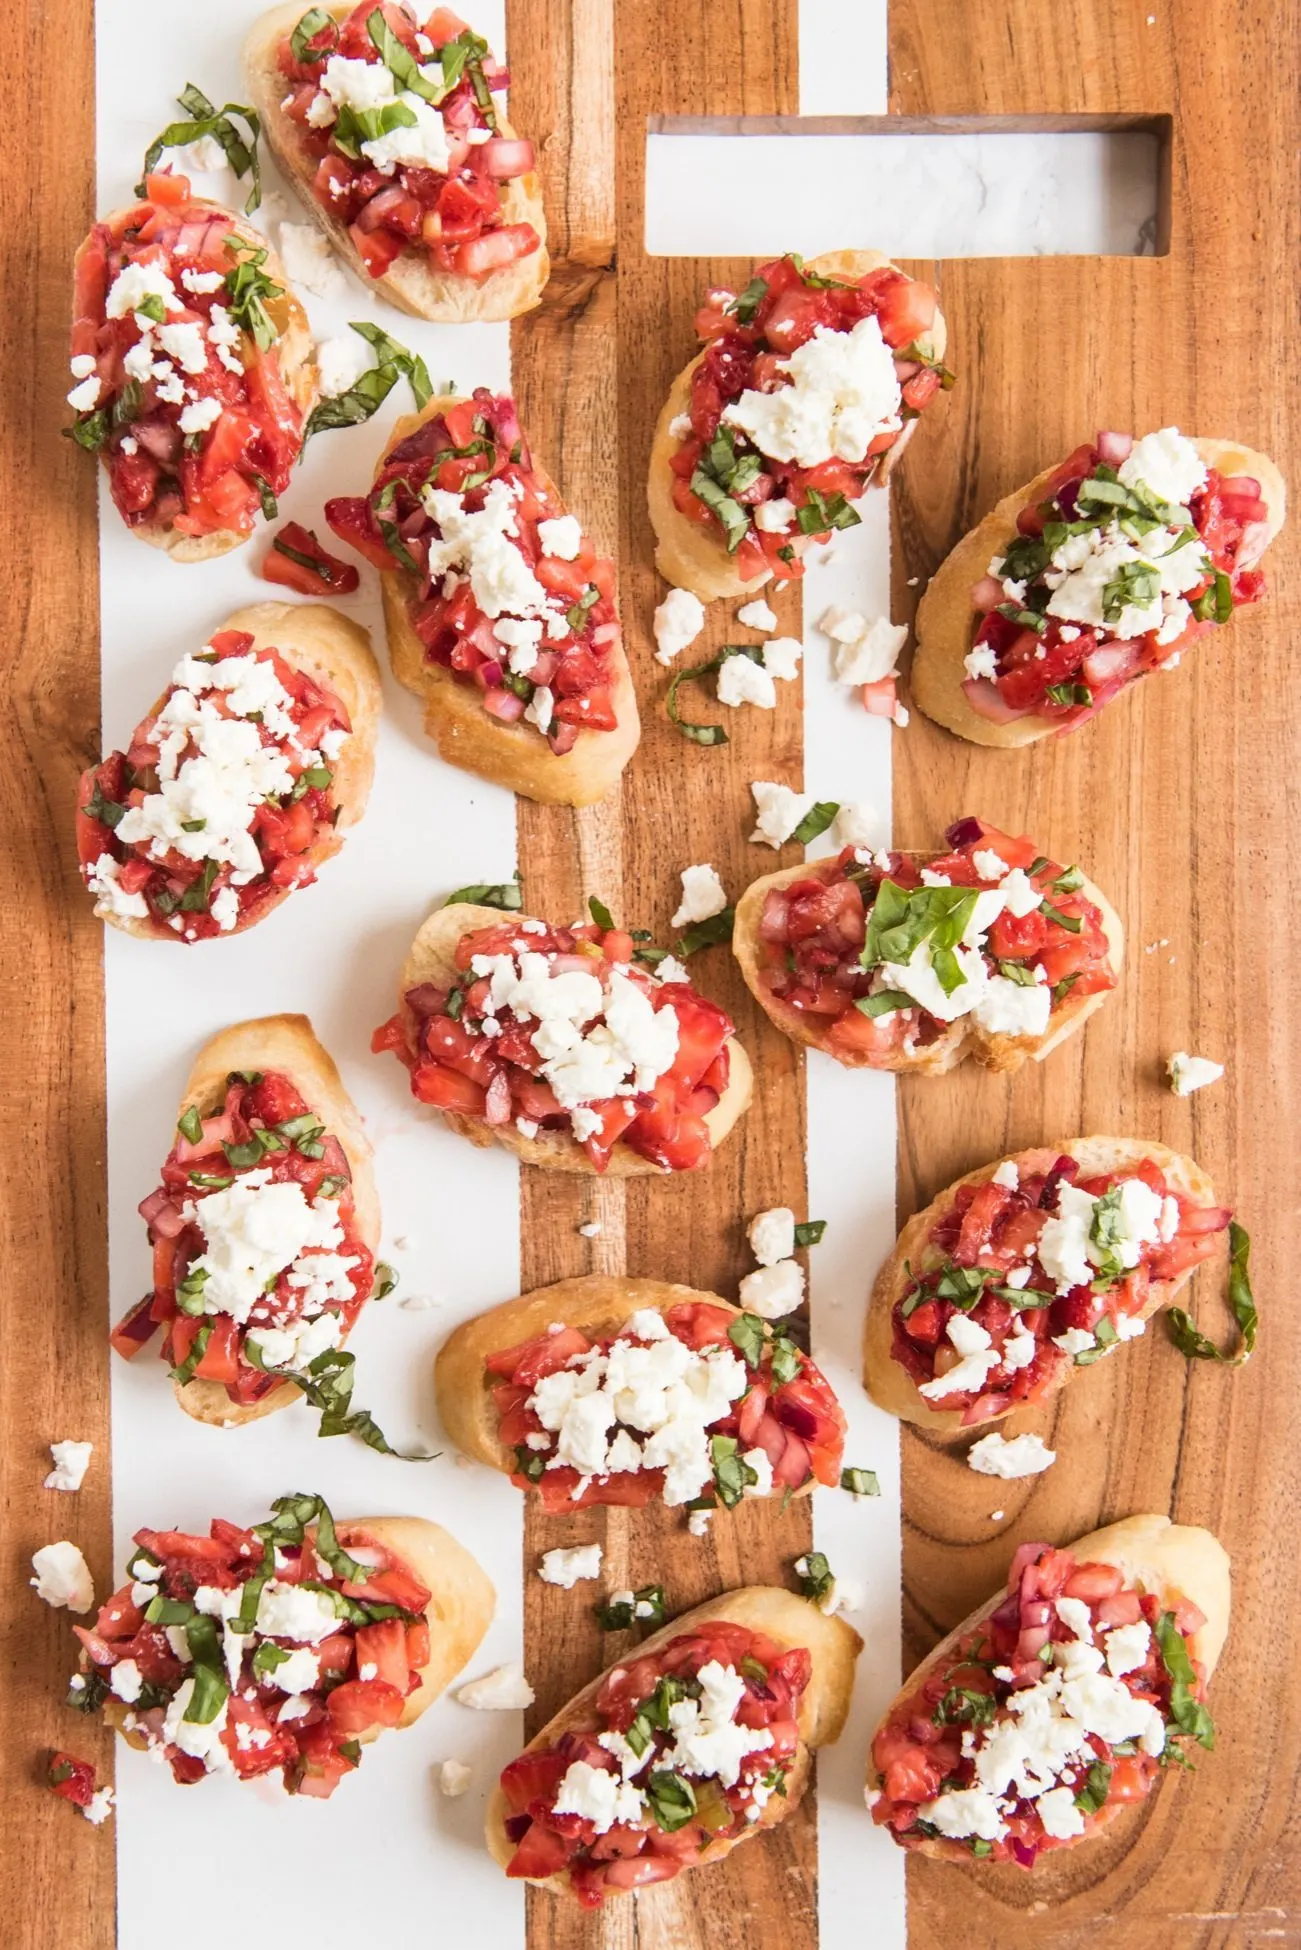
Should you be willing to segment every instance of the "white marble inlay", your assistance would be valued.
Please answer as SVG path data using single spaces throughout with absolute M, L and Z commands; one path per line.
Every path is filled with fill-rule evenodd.
M 868 247 L 911 259 L 1043 255 L 1145 255 L 1154 252 L 1158 190 L 1158 141 L 1145 132 L 849 133 L 789 133 L 757 135 L 653 133 L 647 147 L 646 248 L 653 255 L 681 255 L 685 202 L 691 205 L 690 229 L 700 255 L 771 255 L 794 247 L 807 256 L 835 248 Z M 791 181 L 805 186 L 794 231 L 791 222 Z

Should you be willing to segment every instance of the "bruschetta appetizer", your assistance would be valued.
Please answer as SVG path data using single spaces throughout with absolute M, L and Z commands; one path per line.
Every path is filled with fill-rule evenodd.
M 1076 1372 L 1143 1333 L 1148 1319 L 1173 1301 L 1200 1262 L 1213 1253 L 1233 1214 L 1216 1203 L 1212 1182 L 1194 1161 L 1154 1142 L 1095 1136 L 1019 1153 L 964 1176 L 908 1222 L 876 1280 L 865 1327 L 863 1378 L 876 1403 L 903 1419 L 940 1434 L 964 1432 L 1056 1393 Z
M 1014 838 L 971 816 L 947 830 L 948 851 L 939 855 L 855 848 L 763 877 L 748 889 L 737 906 L 733 945 L 747 984 L 772 1021 L 793 1040 L 825 1051 L 846 1066 L 939 1075 L 969 1056 L 994 1071 L 1014 1071 L 1028 1059 L 1041 1060 L 1095 1011 L 1118 982 L 1124 934 L 1111 904 L 1074 866 L 1064 870 L 1024 837 Z
M 312 1360 L 344 1343 L 374 1286 L 380 1215 L 369 1141 L 333 1062 L 304 1016 L 284 1015 L 241 1023 L 219 1033 L 200 1050 L 188 1079 L 173 1142 L 156 1189 L 140 1204 L 154 1254 L 153 1289 L 127 1313 L 111 1334 L 115 1351 L 131 1359 L 164 1327 L 161 1355 L 168 1362 L 181 1408 L 198 1420 L 222 1427 L 241 1426 L 298 1400 L 298 1390 L 285 1374 L 306 1373 Z
M 389 0 L 305 7 L 292 0 L 259 19 L 244 46 L 248 86 L 274 154 L 291 184 L 341 255 L 393 305 L 418 317 L 445 322 L 508 320 L 536 306 L 547 279 L 546 228 L 533 143 L 515 136 L 498 102 L 510 79 L 485 42 L 450 9 L 437 6 L 421 28 L 413 10 Z
M 947 333 L 932 288 L 900 271 L 877 251 L 827 253 L 807 264 L 792 254 L 760 266 L 743 293 L 711 289 L 695 320 L 704 348 L 676 379 L 656 427 L 647 492 L 661 575 L 706 602 L 754 591 L 774 577 L 784 581 L 803 574 L 803 555 L 811 544 L 859 521 L 854 505 L 870 485 L 886 481 L 922 409 L 948 378 L 942 363 Z
M 97 223 L 76 254 L 69 403 L 78 415 L 69 436 L 102 459 L 114 504 L 133 534 L 182 562 L 203 562 L 242 545 L 253 532 L 258 513 L 273 516 L 302 450 L 305 423 L 319 390 L 308 317 L 264 237 L 229 211 L 191 195 L 187 178 L 160 170 L 146 178 L 144 200 Z
M 548 1514 L 590 1504 L 642 1507 L 656 1497 L 675 1508 L 707 1496 L 731 1508 L 744 1496 L 793 1495 L 840 1482 L 845 1419 L 832 1389 L 808 1355 L 761 1320 L 713 1294 L 654 1280 L 589 1276 L 560 1282 L 492 1309 L 459 1327 L 442 1347 L 435 1366 L 436 1395 L 444 1430 L 464 1453 L 510 1475 L 517 1488 L 536 1492 Z M 595 1428 L 597 1398 L 605 1416 Z
M 363 814 L 371 785 L 381 697 L 378 669 L 366 631 L 328 606 L 266 602 L 235 612 L 199 652 L 182 657 L 166 690 L 137 728 L 126 752 L 117 751 L 82 775 L 77 802 L 77 840 L 81 871 L 102 919 L 140 938 L 189 943 L 244 931 L 262 920 L 297 888 L 310 884 Z
M 1285 485 L 1268 457 L 1227 440 L 1195 440 L 1169 427 L 1139 438 L 1106 431 L 1002 502 L 954 549 L 928 586 L 918 610 L 911 694 L 924 713 L 971 742 L 1013 748 L 1078 727 L 1149 672 L 1173 668 L 1196 639 L 1263 595 L 1266 583 L 1258 562 L 1285 520 Z
M 374 1051 L 390 1050 L 408 1067 L 413 1095 L 438 1111 L 451 1128 L 478 1145 L 501 1144 L 532 1165 L 575 1172 L 639 1175 L 703 1168 L 749 1104 L 753 1072 L 726 1013 L 682 979 L 664 980 L 633 961 L 634 943 L 629 933 L 592 924 L 555 926 L 463 902 L 437 910 L 419 930 L 402 971 L 399 1010 L 372 1038 Z
M 287 1792 L 325 1798 L 360 1765 L 362 1747 L 386 1729 L 413 1725 L 473 1655 L 496 1609 L 493 1587 L 473 1557 L 443 1528 L 419 1517 L 383 1516 L 335 1522 L 322 1498 L 300 1494 L 277 1499 L 270 1521 L 247 1529 L 218 1517 L 205 1535 L 147 1528 L 136 1531 L 124 1583 L 99 1611 L 94 1627 L 74 1627 L 83 1649 L 68 1699 L 82 1711 L 98 1712 L 134 1746 L 169 1764 L 177 1782 L 190 1785 L 217 1771 L 245 1781 L 278 1773 Z
M 469 399 L 445 396 L 400 423 L 368 496 L 330 500 L 325 511 L 333 531 L 380 568 L 393 674 L 423 703 L 425 730 L 443 759 L 543 803 L 582 805 L 596 802 L 614 786 L 640 740 L 639 715 L 617 613 L 614 564 L 597 553 L 529 451 L 512 399 L 480 389 Z
M 1024 1543 L 1012 1559 L 1007 1588 L 961 1623 L 910 1676 L 874 1733 L 867 1773 L 867 1800 L 873 1816 L 906 1849 L 959 1863 L 981 1858 L 1031 1869 L 1039 1857 L 1087 1840 L 1148 1794 L 1172 1762 L 1186 1765 L 1190 1747 L 1214 1745 L 1206 1691 L 1228 1633 L 1231 1565 L 1215 1536 L 1157 1515 L 1136 1515 L 1088 1535 L 1066 1549 Z
M 810 1781 L 813 1749 L 836 1741 L 844 1727 L 861 1639 L 844 1621 L 783 1589 L 755 1586 L 721 1594 L 664 1627 L 583 1689 L 505 1769 L 489 1803 L 486 1832 L 490 1851 L 509 1876 L 530 1880 L 596 1909 L 610 1896 L 671 1879 L 684 1869 L 718 1860 L 739 1843 L 780 1822 L 800 1801 Z

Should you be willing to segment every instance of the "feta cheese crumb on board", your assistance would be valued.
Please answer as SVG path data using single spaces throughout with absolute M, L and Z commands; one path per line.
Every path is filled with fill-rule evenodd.
M 55 1467 L 44 1477 L 44 1487 L 56 1491 L 75 1492 L 81 1489 L 93 1451 L 92 1443 L 73 1440 L 64 1440 L 52 1443 L 49 1450 Z
M 534 1703 L 535 1693 L 518 1662 L 509 1662 L 458 1688 L 455 1697 L 463 1706 L 482 1711 L 502 1711 L 523 1710 Z
M 1006 1438 L 998 1431 L 993 1431 L 978 1440 L 969 1451 L 967 1457 L 968 1466 L 977 1473 L 1009 1480 L 1039 1474 L 1051 1467 L 1056 1459 L 1056 1452 L 1049 1450 L 1038 1433 L 1027 1432 L 1012 1438 Z
M 538 1575 L 545 1582 L 570 1591 L 580 1581 L 596 1580 L 600 1575 L 603 1548 L 598 1541 L 590 1544 L 565 1548 L 555 1548 L 543 1554 L 538 1567 Z
M 66 1608 L 79 1615 L 89 1612 L 94 1604 L 94 1589 L 90 1573 L 80 1549 L 66 1539 L 38 1548 L 30 1560 L 36 1575 L 29 1581 L 41 1599 L 53 1608 Z
M 1167 1065 L 1171 1091 L 1177 1096 L 1186 1096 L 1219 1080 L 1224 1074 L 1224 1066 L 1209 1059 L 1179 1051 L 1170 1056 Z

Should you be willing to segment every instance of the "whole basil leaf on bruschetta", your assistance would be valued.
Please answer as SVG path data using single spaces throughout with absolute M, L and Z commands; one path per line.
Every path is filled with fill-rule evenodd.
M 380 709 L 379 673 L 366 630 L 326 605 L 267 602 L 236 611 L 198 652 L 182 657 L 167 689 L 140 723 L 128 745 L 82 775 L 77 802 L 77 841 L 81 870 L 102 919 L 140 938 L 192 943 L 250 929 L 316 875 L 364 813 L 371 782 Z
M 566 927 L 459 902 L 436 911 L 421 927 L 401 972 L 399 1010 L 371 1039 L 374 1051 L 391 1051 L 408 1069 L 415 1098 L 437 1110 L 451 1128 L 478 1145 L 501 1144 L 531 1164 L 551 1169 L 622 1176 L 703 1168 L 749 1104 L 753 1072 L 727 1013 L 680 979 L 665 981 L 633 960 L 636 943 L 628 932 L 587 923 Z
M 799 577 L 808 546 L 860 521 L 854 505 L 870 485 L 884 483 L 907 442 L 918 413 L 951 378 L 943 364 L 947 333 L 932 288 L 900 271 L 878 251 L 826 253 L 807 264 L 792 254 L 761 265 L 743 292 L 711 289 L 696 317 L 696 331 L 706 346 L 675 380 L 658 422 L 651 457 L 648 492 L 657 566 L 666 579 L 706 602 L 758 590 L 767 580 Z
M 153 1251 L 153 1286 L 113 1329 L 112 1346 L 127 1359 L 137 1355 L 162 1327 L 161 1354 L 172 1372 L 178 1403 L 193 1418 L 220 1427 L 241 1426 L 289 1405 L 312 1385 L 322 1359 L 342 1347 L 377 1284 L 380 1214 L 370 1143 L 334 1064 L 304 1016 L 284 1015 L 243 1022 L 219 1033 L 199 1051 L 188 1079 L 173 1143 L 156 1188 L 141 1204 Z
M 1012 1559 L 1006 1590 L 975 1610 L 909 1677 L 875 1731 L 868 1762 L 866 1791 L 873 1818 L 906 1850 L 960 1863 L 980 1859 L 1031 1869 L 1040 1858 L 1086 1841 L 1150 1793 L 1170 1766 L 1188 1765 L 1189 1747 L 1213 1748 L 1215 1734 L 1205 1695 L 1228 1633 L 1231 1565 L 1222 1545 L 1207 1530 L 1174 1524 L 1163 1515 L 1136 1515 L 1085 1536 L 1066 1548 L 1024 1543 Z
M 83 1653 L 68 1698 L 80 1711 L 97 1711 L 133 1745 L 167 1764 L 178 1783 L 190 1785 L 218 1772 L 246 1781 L 277 1774 L 288 1792 L 324 1799 L 360 1765 L 362 1747 L 388 1728 L 411 1726 L 444 1690 L 479 1645 L 496 1607 L 492 1585 L 473 1557 L 445 1529 L 422 1518 L 387 1516 L 339 1520 L 319 1496 L 301 1493 L 277 1499 L 270 1520 L 249 1528 L 218 1518 L 206 1535 L 150 1527 L 136 1531 L 125 1582 L 99 1611 L 93 1627 L 76 1627 Z
M 779 1823 L 801 1800 L 811 1778 L 813 1749 L 836 1741 L 845 1723 L 861 1639 L 848 1625 L 785 1589 L 755 1586 L 723 1593 L 659 1629 L 580 1692 L 505 1769 L 489 1803 L 486 1830 L 489 1850 L 508 1876 L 539 1883 L 592 1909 L 621 1894 L 719 1859 L 740 1843 Z
M 551 1515 L 590 1504 L 641 1507 L 657 1497 L 670 1507 L 699 1507 L 699 1499 L 731 1506 L 743 1497 L 801 1494 L 840 1482 L 846 1420 L 830 1385 L 810 1357 L 778 1329 L 713 1294 L 661 1281 L 594 1275 L 554 1284 L 491 1309 L 459 1327 L 441 1347 L 434 1370 L 442 1426 L 465 1454 L 507 1473 Z M 609 1398 L 610 1421 L 595 1441 L 589 1429 L 594 1391 Z
M 1075 867 L 1062 868 L 1025 837 L 1013 837 L 975 817 L 951 826 L 943 854 L 845 847 L 839 854 L 778 871 L 753 883 L 738 903 L 732 944 L 747 984 L 772 1021 L 791 1039 L 824 1050 L 844 1065 L 935 1075 L 969 1057 L 993 1071 L 1010 1071 L 1044 1057 L 1094 1013 L 1117 983 L 1123 955 L 1122 924 L 1103 894 Z
M 1094 1136 L 1020 1152 L 964 1176 L 908 1222 L 875 1282 L 865 1325 L 863 1379 L 880 1407 L 936 1433 L 962 1433 L 1053 1395 L 1074 1376 L 1142 1334 L 1149 1319 L 1173 1301 L 1198 1265 L 1216 1251 L 1233 1215 L 1217 1202 L 1211 1180 L 1193 1160 L 1153 1141 Z
M 276 159 L 314 219 L 358 275 L 402 311 L 439 322 L 508 320 L 536 306 L 547 280 L 546 225 L 532 142 L 515 135 L 499 102 L 510 77 L 475 30 L 447 7 L 435 7 L 421 25 L 405 8 L 386 0 L 305 8 L 293 0 L 268 12 L 254 26 L 243 49 L 249 90 Z
M 469 399 L 443 395 L 398 424 L 368 496 L 334 498 L 325 509 L 332 530 L 380 568 L 390 655 L 396 677 L 423 702 L 426 732 L 444 759 L 544 803 L 586 805 L 601 799 L 615 784 L 640 740 L 638 709 L 617 612 L 614 563 L 601 557 L 530 452 L 512 400 L 480 388 Z
M 76 253 L 69 403 L 78 416 L 68 433 L 77 444 L 101 457 L 114 503 L 131 532 L 181 562 L 202 562 L 238 547 L 251 536 L 259 513 L 273 512 L 301 454 L 305 423 L 319 393 L 309 321 L 276 256 L 261 235 L 227 210 L 191 195 L 188 179 L 161 170 L 146 177 L 143 200 L 98 222 Z
M 999 504 L 955 549 L 932 579 L 918 609 L 911 694 L 929 717 L 974 743 L 1013 748 L 1080 726 L 1149 672 L 1173 669 L 1198 639 L 1266 592 L 1260 559 L 1284 523 L 1286 492 L 1277 467 L 1264 455 L 1231 441 L 1188 438 L 1172 426 L 1140 437 L 1105 431 Z

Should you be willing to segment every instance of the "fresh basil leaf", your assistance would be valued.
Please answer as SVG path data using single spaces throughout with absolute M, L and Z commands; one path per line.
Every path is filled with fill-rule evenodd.
M 1222 625 L 1230 619 L 1233 609 L 1232 580 L 1226 573 L 1217 569 L 1212 582 L 1208 588 L 1192 605 L 1193 616 L 1199 621 L 1212 621 Z
M 1046 901 L 1043 901 L 1040 911 L 1045 918 L 1073 934 L 1080 934 L 1083 923 L 1081 917 L 1067 915 Z
M 729 941 L 732 937 L 735 911 L 733 907 L 729 906 L 707 920 L 695 924 L 686 930 L 677 945 L 677 957 L 686 960 L 705 947 Z
M 432 1455 L 424 1453 L 410 1454 L 394 1450 L 369 1411 L 350 1407 L 354 1378 L 355 1356 L 340 1349 L 326 1351 L 312 1360 L 305 1371 L 272 1370 L 300 1389 L 307 1401 L 322 1413 L 318 1433 L 321 1437 L 353 1434 L 377 1452 L 412 1461 L 432 1460 Z
M 184 1361 L 170 1369 L 171 1378 L 179 1385 L 184 1386 L 192 1379 L 206 1351 L 212 1333 L 213 1323 L 206 1320 L 200 1327 L 191 1346 L 190 1352 Z
M 612 931 L 615 925 L 609 909 L 597 896 L 591 896 L 588 901 L 589 913 L 594 924 L 604 932 Z
M 399 1274 L 388 1262 L 377 1261 L 374 1270 L 374 1284 L 370 1298 L 377 1301 L 387 1298 L 396 1288 L 399 1282 Z
M 229 1188 L 235 1180 L 229 1175 L 203 1173 L 193 1170 L 188 1173 L 189 1183 L 198 1188 L 208 1190 L 219 1190 Z
M 802 1354 L 795 1344 L 784 1335 L 774 1335 L 771 1345 L 771 1374 L 773 1382 L 779 1387 L 794 1379 L 800 1371 L 802 1364 Z
M 762 277 L 754 276 L 743 291 L 734 297 L 725 309 L 742 324 L 752 323 L 768 292 L 768 284 Z
M 373 347 L 380 367 L 393 366 L 408 379 L 417 409 L 422 410 L 433 396 L 433 386 L 424 359 L 369 320 L 352 323 L 351 328 Z
M 840 1487 L 856 1496 L 864 1496 L 875 1497 L 880 1495 L 880 1487 L 877 1475 L 874 1471 L 856 1467 L 848 1467 L 842 1470 Z
M 807 1248 L 820 1243 L 825 1233 L 827 1224 L 827 1220 L 811 1220 L 797 1223 L 795 1229 L 795 1241 L 797 1248 Z
M 1245 1229 L 1234 1220 L 1229 1229 L 1230 1250 L 1228 1304 L 1241 1334 L 1241 1345 L 1236 1355 L 1227 1355 L 1196 1328 L 1189 1314 L 1184 1309 L 1170 1308 L 1165 1315 L 1169 1338 L 1186 1357 L 1213 1361 L 1229 1365 L 1243 1365 L 1255 1350 L 1259 1324 L 1258 1312 L 1249 1280 L 1250 1239 Z
M 171 1598 L 161 1593 L 151 1600 L 144 1613 L 148 1623 L 164 1626 L 186 1625 L 196 1616 L 196 1608 L 191 1601 Z
M 309 418 L 304 433 L 304 443 L 318 432 L 361 424 L 370 419 L 387 398 L 400 376 L 407 376 L 417 408 L 423 408 L 432 396 L 432 385 L 424 361 L 377 326 L 363 320 L 350 326 L 375 349 L 379 363 L 361 374 L 356 383 L 343 394 L 321 400 Z M 408 565 L 414 570 L 415 566 L 407 556 Z
M 66 1706 L 86 1715 L 96 1715 L 109 1693 L 109 1687 L 97 1668 L 91 1667 L 84 1672 L 74 1675 L 74 1679 L 81 1680 L 82 1684 L 70 1683 L 64 1702 Z
M 834 1574 L 824 1553 L 817 1551 L 810 1551 L 797 1560 L 794 1566 L 802 1595 L 813 1602 L 819 1602 L 831 1589 L 835 1582 Z
M 62 436 L 72 440 L 86 451 L 97 452 L 104 446 L 109 434 L 109 417 L 107 411 L 102 408 L 87 415 L 81 416 L 71 425 L 61 429 Z
M 984 1727 L 992 1723 L 997 1713 L 997 1700 L 994 1694 L 980 1690 L 950 1686 L 940 1700 L 932 1716 L 933 1721 L 940 1725 L 954 1724 L 974 1728 Z
M 208 1269 L 197 1264 L 192 1266 L 176 1291 L 178 1305 L 181 1311 L 192 1316 L 200 1316 L 205 1312 L 204 1293 L 209 1277 Z
M 286 1649 L 269 1640 L 260 1642 L 253 1654 L 251 1664 L 253 1673 L 260 1677 L 269 1676 L 292 1656 Z
M 1047 686 L 1045 694 L 1049 701 L 1062 707 L 1089 706 L 1093 701 L 1093 693 L 1089 686 L 1083 683 L 1063 683 Z
M 192 1144 L 198 1144 L 203 1138 L 203 1119 L 197 1104 L 187 1108 L 177 1123 L 177 1130 L 186 1141 Z
M 570 630 L 579 635 L 584 629 L 590 612 L 600 598 L 600 592 L 595 584 L 589 584 L 581 598 L 570 607 L 566 613 L 566 621 Z
M 724 530 L 726 548 L 729 554 L 735 554 L 748 531 L 750 524 L 750 515 L 748 509 L 732 498 L 704 468 L 697 465 L 690 482 L 692 492 L 716 515 Z
M 1155 1633 L 1165 1669 L 1171 1680 L 1171 1721 L 1178 1731 L 1193 1738 L 1208 1751 L 1214 1748 L 1214 1725 L 1207 1705 L 1195 1698 L 1196 1675 L 1185 1639 L 1176 1626 L 1173 1611 L 1160 1614 Z
M 446 90 L 430 83 L 407 48 L 390 27 L 381 9 L 377 7 L 367 19 L 367 30 L 370 40 L 379 52 L 383 62 L 396 77 L 402 89 L 431 104 L 436 104 L 444 98 Z
M 715 1435 L 710 1438 L 710 1449 L 714 1480 L 719 1496 L 725 1507 L 733 1508 L 740 1503 L 746 1489 L 757 1484 L 758 1475 L 755 1469 L 745 1461 L 739 1450 L 738 1441 L 734 1438 Z
M 1073 865 L 1065 870 L 1054 880 L 1050 883 L 1051 891 L 1061 895 L 1071 894 L 1079 891 L 1084 886 L 1084 877 L 1079 867 Z
M 333 144 L 351 159 L 360 164 L 363 160 L 363 144 L 377 141 L 400 128 L 416 126 L 418 119 L 413 109 L 398 98 L 375 106 L 359 108 L 347 103 L 341 104 L 330 132 Z
M 1020 628 L 1027 628 L 1038 634 L 1043 634 L 1047 628 L 1047 617 L 1041 613 L 1012 603 L 1005 603 L 995 606 L 998 613 Z
M 110 411 L 110 417 L 113 428 L 133 424 L 140 416 L 143 393 L 141 383 L 132 377 L 127 380 L 113 402 Z
M 593 1605 L 593 1613 L 602 1631 L 627 1630 L 635 1624 L 652 1627 L 663 1623 L 666 1616 L 663 1586 L 653 1585 L 640 1588 L 627 1599 L 599 1601 Z
M 807 535 L 847 529 L 861 522 L 861 517 L 851 505 L 844 494 L 839 492 L 825 495 L 814 489 L 805 489 L 806 501 L 797 511 L 796 522 L 801 533 Z
M 1033 969 L 1021 962 L 999 960 L 998 965 L 999 974 L 1005 979 L 1018 986 L 1033 987 L 1038 986 Z
M 336 28 L 335 40 L 337 44 L 337 27 L 333 16 L 322 8 L 313 7 L 302 16 L 293 30 L 290 38 L 291 50 L 295 60 L 301 64 L 312 64 L 323 63 L 327 57 L 326 52 L 310 48 L 309 43 L 327 29 Z
M 1117 622 L 1128 606 L 1147 607 L 1157 600 L 1161 592 L 1160 571 L 1145 561 L 1122 562 L 1116 574 L 1104 587 L 1101 604 L 1104 621 L 1111 623 Z
M 147 194 L 146 183 L 167 148 L 186 146 L 211 135 L 218 143 L 237 178 L 252 174 L 252 187 L 244 208 L 250 216 L 260 206 L 262 194 L 258 145 L 261 132 L 260 115 L 250 106 L 227 101 L 219 112 L 198 88 L 188 82 L 176 99 L 192 120 L 170 124 L 150 145 L 145 156 L 141 180 L 134 192 L 139 199 Z M 236 117 L 246 125 L 243 133 L 231 118 Z
M 728 1326 L 728 1338 L 741 1354 L 749 1367 L 757 1368 L 761 1365 L 767 1340 L 767 1334 L 764 1322 L 760 1317 L 747 1313 L 743 1313 Z
M 518 872 L 511 883 L 499 884 L 476 884 L 458 889 L 447 897 L 444 905 L 463 904 L 474 904 L 511 912 L 521 910 L 522 896 Z
M 1082 1783 L 1078 1785 L 1074 1797 L 1075 1806 L 1087 1816 L 1098 1812 L 1105 1804 L 1108 1798 L 1113 1770 L 1111 1766 L 1101 1761 L 1096 1761 L 1090 1767 Z
M 963 1312 L 971 1311 L 982 1296 L 985 1288 L 997 1275 L 993 1269 L 969 1268 L 948 1260 L 941 1271 L 936 1288 L 937 1297 L 951 1302 Z
M 1004 551 L 999 575 L 1002 580 L 1024 583 L 1034 582 L 1050 564 L 1052 550 L 1045 538 L 1017 535 Z
M 873 995 L 856 999 L 855 1006 L 862 1014 L 871 1019 L 899 1010 L 908 1010 L 918 1006 L 913 997 L 900 990 L 884 989 Z
M 230 1687 L 226 1674 L 215 1666 L 196 1663 L 193 1670 L 193 1691 L 182 1717 L 186 1723 L 206 1725 L 215 1720 L 229 1696 Z
M 794 829 L 791 835 L 792 840 L 802 844 L 808 844 L 828 829 L 840 810 L 839 802 L 817 802 L 809 810 Z
M 516 1473 L 524 1475 L 531 1483 L 540 1482 L 545 1469 L 546 1455 L 532 1450 L 525 1445 L 519 1445 L 515 1447 Z
M 672 1833 L 685 1826 L 696 1814 L 696 1793 L 689 1780 L 670 1769 L 651 1771 L 645 1792 L 652 1818 L 661 1831 Z
M 1079 979 L 1078 972 L 1063 978 L 1053 986 L 1050 998 L 1054 1007 L 1064 1000 Z
M 694 724 L 681 719 L 678 695 L 682 683 L 695 681 L 717 671 L 728 658 L 734 655 L 748 655 L 754 662 L 762 664 L 764 648 L 760 645 L 745 646 L 729 645 L 722 647 L 715 657 L 700 665 L 677 671 L 670 681 L 666 698 L 666 706 L 669 719 L 689 740 L 705 746 L 728 744 L 728 736 L 723 726 Z

